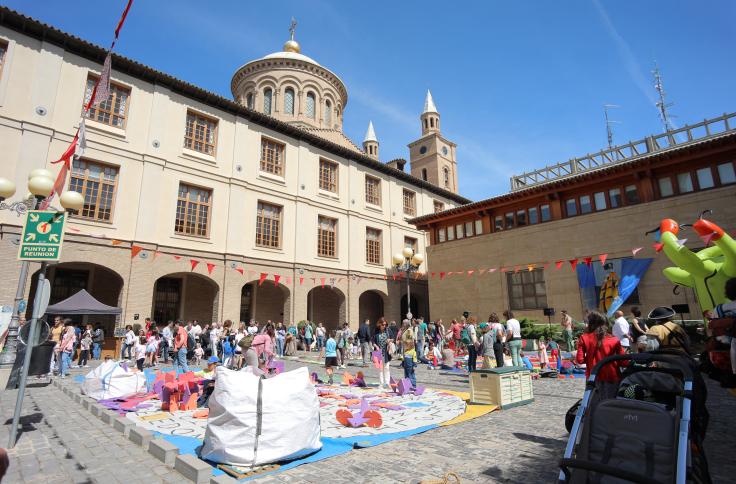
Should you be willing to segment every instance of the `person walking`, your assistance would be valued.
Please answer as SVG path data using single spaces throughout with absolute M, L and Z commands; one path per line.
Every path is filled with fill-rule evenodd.
M 169 358 L 169 353 L 173 346 L 173 336 L 172 329 L 173 323 L 172 321 L 168 321 L 162 330 L 161 347 L 161 351 L 163 359 L 164 364 L 168 364 Z M 207 345 L 202 344 L 203 349 Z
M 586 380 L 588 379 L 592 370 L 598 362 L 609 356 L 626 353 L 619 338 L 612 336 L 608 334 L 608 320 L 604 315 L 596 311 L 590 311 L 586 317 L 587 323 L 587 331 L 578 340 L 576 359 L 577 364 L 586 363 Z M 595 385 L 602 399 L 615 398 L 620 378 L 618 369 L 620 364 L 616 362 L 603 366 L 596 376 Z
M 512 366 L 524 366 L 520 354 L 522 346 L 521 335 L 521 330 L 519 321 L 514 318 L 514 313 L 510 310 L 505 310 L 503 314 L 506 319 L 506 340 L 508 344 L 512 359 Z
M 477 330 L 475 325 L 476 321 L 476 317 L 472 316 L 467 319 L 465 326 L 468 336 L 467 350 L 468 350 L 468 372 L 476 371 L 477 367 L 477 353 L 479 342 L 477 335 Z
M 279 358 L 283 358 L 284 354 L 286 334 L 286 330 L 281 322 L 277 322 L 275 333 L 276 337 L 276 352 Z
M 65 378 L 68 374 L 72 360 L 72 353 L 76 339 L 76 335 L 74 327 L 69 319 L 64 320 L 65 328 L 61 341 L 58 347 L 61 362 L 60 369 L 60 377 Z
M 562 328 L 562 335 L 567 347 L 567 350 L 571 352 L 574 351 L 573 326 L 573 321 L 571 317 L 568 313 L 566 309 L 561 310 L 561 320 L 560 325 Z
M 370 322 L 367 318 L 360 326 L 358 332 L 358 339 L 360 343 L 362 356 L 362 367 L 367 368 L 369 364 L 371 357 L 371 352 L 372 348 L 371 339 Z
M 376 331 L 373 337 L 373 347 L 374 351 L 380 351 L 379 368 L 379 375 L 380 389 L 384 389 L 390 385 L 390 367 L 389 363 L 392 357 L 390 353 L 389 346 L 390 337 L 387 328 L 387 322 L 383 317 L 378 320 L 376 327 Z
M 313 339 L 313 329 L 311 323 L 307 320 L 306 323 L 304 327 L 304 337 L 306 346 L 305 351 L 310 352 L 311 350 L 311 346 Z
M 132 325 L 126 325 L 126 332 L 124 336 L 123 345 L 121 353 L 121 359 L 125 359 L 129 360 L 132 358 L 131 353 L 134 348 L 135 344 L 135 335 Z
M 175 372 L 179 373 L 179 368 L 181 368 L 183 372 L 188 372 L 187 355 L 187 350 L 188 334 L 183 324 L 181 321 L 177 321 L 173 326 L 174 340 L 174 354 L 173 363 Z
M 100 324 L 97 324 L 93 333 L 93 345 L 92 350 L 94 359 L 99 360 L 101 356 L 101 351 L 104 344 L 104 332 Z
M 612 332 L 615 337 L 619 339 L 621 345 L 626 352 L 628 352 L 630 347 L 630 326 L 628 322 L 625 318 L 623 312 L 619 310 L 614 313 L 615 318 L 613 327 Z
M 428 327 L 426 322 L 424 322 L 423 318 L 419 318 L 418 323 L 416 327 L 416 353 L 417 358 L 422 359 L 425 353 L 425 343 L 428 332 Z

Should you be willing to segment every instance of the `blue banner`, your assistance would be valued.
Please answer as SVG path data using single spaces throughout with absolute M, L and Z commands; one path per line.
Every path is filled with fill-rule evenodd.
M 653 260 L 652 258 L 638 259 L 628 258 L 622 260 L 621 278 L 619 283 L 618 292 L 618 296 L 614 299 L 612 304 L 607 313 L 607 316 L 611 317 L 615 311 L 619 308 L 634 291 L 651 264 Z

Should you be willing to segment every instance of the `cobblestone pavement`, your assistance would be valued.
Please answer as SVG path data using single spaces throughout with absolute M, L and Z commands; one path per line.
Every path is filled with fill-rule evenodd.
M 490 414 L 473 420 L 365 449 L 355 450 L 347 454 L 258 479 L 258 483 L 357 483 L 418 482 L 423 479 L 436 479 L 451 471 L 459 475 L 463 483 L 504 482 L 553 482 L 557 475 L 557 463 L 568 440 L 563 421 L 566 410 L 583 394 L 583 379 L 551 380 L 534 381 L 535 403 Z M 183 482 L 182 476 L 164 465 L 54 387 L 29 387 L 24 407 L 23 430 L 16 448 L 10 451 L 11 469 L 3 482 L 78 482 L 82 483 L 149 482 Z M 731 456 L 736 444 L 736 398 L 714 384 L 709 384 L 709 405 L 711 420 L 706 444 L 714 483 L 732 482 L 730 477 L 736 474 L 736 460 Z M 426 386 L 468 391 L 467 378 L 428 370 L 422 365 L 417 371 L 417 381 Z M 5 391 L 0 398 L 0 411 L 7 424 L 0 429 L 0 446 L 5 444 L 16 395 L 15 391 Z M 300 361 L 286 360 L 286 370 L 306 365 L 324 375 L 316 355 L 300 354 Z M 376 369 L 349 365 L 347 370 L 354 374 L 362 369 L 371 383 L 377 379 Z M 403 374 L 395 362 L 390 370 L 395 377 Z

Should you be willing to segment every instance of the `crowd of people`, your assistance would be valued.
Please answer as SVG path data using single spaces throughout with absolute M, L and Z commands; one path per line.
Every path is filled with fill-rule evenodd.
M 100 324 L 90 324 L 82 325 L 74 323 L 68 318 L 63 319 L 59 316 L 55 316 L 50 332 L 49 339 L 55 344 L 51 359 L 49 369 L 50 374 L 56 373 L 63 378 L 69 374 L 70 368 L 87 368 L 90 359 L 100 360 L 105 338 L 104 330 Z

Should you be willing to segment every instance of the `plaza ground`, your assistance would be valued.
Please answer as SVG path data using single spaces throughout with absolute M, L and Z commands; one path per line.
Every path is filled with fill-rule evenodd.
M 305 465 L 253 481 L 260 483 L 291 482 L 295 483 L 418 482 L 424 479 L 436 479 L 451 471 L 459 475 L 463 483 L 523 482 L 530 483 L 553 482 L 557 475 L 557 464 L 567 441 L 564 419 L 565 412 L 583 394 L 583 379 L 549 380 L 534 381 L 535 402 L 528 405 L 497 412 L 452 426 L 442 427 L 417 435 Z M 182 475 L 159 461 L 55 387 L 35 383 L 28 388 L 24 402 L 21 434 L 16 448 L 10 451 L 11 467 L 3 483 L 48 483 L 187 482 Z M 736 447 L 736 396 L 709 381 L 708 407 L 711 417 L 706 444 L 713 483 L 729 483 L 736 470 L 732 452 Z M 467 378 L 428 370 L 423 366 L 417 370 L 418 382 L 429 387 L 467 391 Z M 0 398 L 0 411 L 5 424 L 0 429 L 0 443 L 5 445 L 17 391 L 5 391 Z M 286 370 L 305 365 L 324 373 L 316 363 L 318 356 L 301 353 L 299 361 L 286 360 Z M 377 379 L 375 369 L 364 370 L 370 383 Z M 392 375 L 400 375 L 400 368 L 392 366 Z M 349 366 L 348 370 L 354 374 L 359 368 Z

